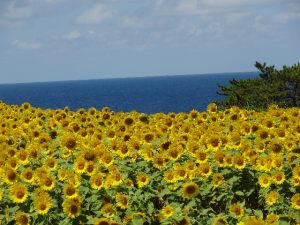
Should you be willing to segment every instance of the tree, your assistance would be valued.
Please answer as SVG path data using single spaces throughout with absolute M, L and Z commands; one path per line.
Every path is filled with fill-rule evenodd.
M 217 84 L 217 86 L 224 92 L 215 92 L 220 95 L 227 96 L 229 97 L 224 100 L 214 101 L 214 103 L 225 108 L 229 108 L 233 106 L 237 106 L 241 108 L 254 109 L 260 108 L 266 110 L 270 104 L 276 104 L 280 107 L 284 108 L 293 107 L 298 107 L 300 99 L 300 62 L 298 65 L 294 64 L 291 68 L 284 65 L 282 70 L 276 70 L 274 66 L 266 66 L 266 62 L 262 65 L 258 61 L 253 65 L 263 73 L 259 74 L 260 78 L 248 79 L 239 81 L 233 78 L 229 81 L 232 86 L 228 86 Z

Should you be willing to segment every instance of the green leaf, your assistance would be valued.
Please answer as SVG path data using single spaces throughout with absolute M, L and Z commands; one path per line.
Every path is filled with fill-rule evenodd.
M 297 212 L 295 212 L 291 215 L 297 220 L 299 220 L 300 218 L 300 213 L 298 210 Z
M 86 224 L 92 224 L 99 218 L 96 217 L 94 218 L 89 220 Z
M 238 191 L 234 193 L 237 195 L 242 196 L 246 195 L 241 191 Z
M 151 144 L 155 146 L 159 146 L 161 142 L 161 140 L 157 139 L 159 140 L 154 141 L 150 141 Z
M 64 220 L 60 221 L 59 225 L 66 225 L 70 223 L 70 218 L 68 217 L 67 216 Z
M 281 217 L 279 220 L 274 223 L 274 224 L 285 225 L 290 225 L 291 223 L 290 224 L 290 219 L 287 217 Z
M 260 210 L 255 210 L 254 213 L 255 216 L 259 218 L 262 216 L 263 216 L 263 212 Z
M 148 205 L 148 213 L 151 214 L 153 213 L 155 209 L 154 210 L 154 206 L 153 202 L 150 202 Z
M 295 160 L 290 164 L 299 164 L 300 163 L 300 159 L 297 159 Z
M 161 198 L 162 197 L 167 194 L 170 194 L 171 193 L 169 189 L 168 188 L 164 189 L 161 193 L 160 192 L 157 196 Z
M 189 209 L 196 205 L 196 203 L 194 199 L 190 201 L 185 207 L 185 209 Z
M 201 214 L 207 215 L 206 214 L 212 209 L 210 208 L 206 209 L 203 209 L 201 212 Z
M 16 206 L 12 208 L 6 208 L 4 211 L 14 214 L 20 207 L 18 206 Z
M 142 218 L 140 218 L 142 217 L 138 215 L 134 215 L 133 218 L 130 223 L 132 225 L 142 225 L 144 223 Z
M 230 217 L 235 218 L 236 216 L 236 214 L 234 213 L 230 213 L 229 215 Z

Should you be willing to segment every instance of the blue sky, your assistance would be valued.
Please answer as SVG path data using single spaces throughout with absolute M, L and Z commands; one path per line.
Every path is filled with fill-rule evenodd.
M 272 65 L 279 69 L 284 65 L 291 66 L 296 63 L 300 62 L 300 0 L 294 0 L 114 0 L 0 0 L 0 83 L 13 83 L 89 79 L 195 74 L 256 71 L 254 65 L 255 61 Z

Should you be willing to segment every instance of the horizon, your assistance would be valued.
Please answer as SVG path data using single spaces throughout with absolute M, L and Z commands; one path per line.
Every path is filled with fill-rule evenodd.
M 62 80 L 44 81 L 27 82 L 13 83 L 0 83 L 0 85 L 11 84 L 26 84 L 43 83 L 62 82 L 77 81 L 86 81 L 101 80 L 105 80 L 114 79 L 112 80 L 119 79 L 127 79 L 142 78 L 161 77 L 181 76 L 189 76 L 214 75 L 219 75 L 224 74 L 224 75 L 228 74 L 232 74 L 253 73 L 258 73 L 261 71 L 257 70 L 259 71 L 253 71 L 235 72 L 217 73 L 213 73 L 195 74 L 184 74 L 166 75 L 148 76 L 130 77 L 122 77 L 104 78 L 87 79 L 75 80 Z

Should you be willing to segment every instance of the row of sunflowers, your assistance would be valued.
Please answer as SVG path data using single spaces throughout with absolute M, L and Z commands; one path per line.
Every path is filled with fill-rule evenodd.
M 35 108 L 26 102 L 21 106 L 0 103 L 0 215 L 1 224 L 16 224 L 20 225 L 35 224 L 92 224 L 99 225 L 142 224 L 165 225 L 210 224 L 214 225 L 235 224 L 241 225 L 270 224 L 300 224 L 300 146 L 300 112 L 299 108 L 283 109 L 271 104 L 268 111 L 259 113 L 234 107 L 219 113 L 214 103 L 208 105 L 206 113 L 193 110 L 188 113 L 153 114 L 149 115 L 132 111 L 128 113 L 111 111 L 107 106 L 100 111 L 94 108 L 72 111 L 67 107 L 55 110 Z

